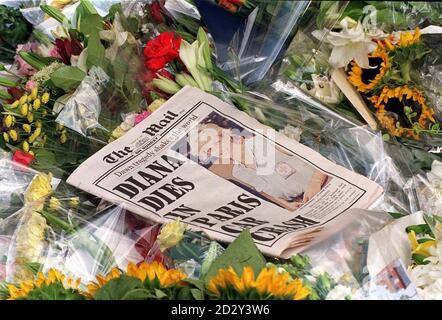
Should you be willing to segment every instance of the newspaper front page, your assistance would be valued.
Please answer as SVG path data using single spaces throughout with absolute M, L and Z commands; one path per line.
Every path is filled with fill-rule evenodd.
M 231 242 L 247 227 L 252 236 L 261 251 L 271 256 L 286 257 L 324 239 L 357 216 L 357 208 L 366 209 L 382 195 L 383 189 L 373 181 L 335 164 L 309 148 L 263 125 L 243 112 L 213 96 L 191 87 L 185 87 L 151 115 L 120 138 L 102 149 L 82 164 L 68 179 L 68 183 L 111 202 L 125 206 L 128 210 L 161 223 L 179 219 L 188 224 L 191 229 L 205 232 L 211 238 L 224 242 Z

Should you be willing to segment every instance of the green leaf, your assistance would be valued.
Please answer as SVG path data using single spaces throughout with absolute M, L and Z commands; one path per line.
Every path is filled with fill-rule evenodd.
M 216 275 L 220 269 L 231 267 L 241 276 L 244 267 L 248 266 L 252 267 L 256 275 L 265 267 L 266 261 L 265 259 L 254 243 L 252 238 L 248 229 L 242 231 L 238 238 L 230 244 L 222 255 L 212 263 L 212 265 L 204 278 L 207 283 L 210 279 Z
M 103 20 L 101 16 L 97 14 L 93 14 L 81 19 L 79 29 L 83 34 L 88 35 L 103 30 L 104 26 L 104 24 Z
M 113 279 L 108 282 L 102 287 L 97 290 L 94 296 L 94 300 L 121 300 L 126 299 L 127 301 L 129 295 L 133 293 L 133 297 L 139 297 L 140 289 L 145 290 L 142 283 L 139 279 L 126 275 L 122 275 L 118 278 Z
M 51 79 L 55 86 L 62 89 L 67 92 L 79 85 L 86 75 L 82 70 L 77 67 L 70 66 L 66 66 L 58 69 L 51 75 Z
M 88 54 L 86 63 L 89 70 L 92 66 L 98 66 L 102 67 L 103 65 L 105 54 L 105 49 L 102 43 L 101 42 L 98 32 L 92 32 L 89 38 L 88 45 Z

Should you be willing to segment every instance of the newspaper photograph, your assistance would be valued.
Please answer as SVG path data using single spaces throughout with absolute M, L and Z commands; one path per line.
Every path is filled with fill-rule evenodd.
M 356 209 L 367 209 L 383 194 L 383 188 L 367 178 L 335 164 L 306 146 L 275 131 L 212 95 L 191 87 L 185 87 L 156 111 L 120 138 L 105 147 L 82 164 L 68 179 L 69 184 L 119 205 L 135 213 L 161 223 L 177 219 L 188 224 L 191 229 L 204 232 L 213 239 L 231 243 L 243 229 L 249 229 L 254 241 L 263 253 L 277 257 L 288 257 L 325 238 L 353 219 L 357 219 Z

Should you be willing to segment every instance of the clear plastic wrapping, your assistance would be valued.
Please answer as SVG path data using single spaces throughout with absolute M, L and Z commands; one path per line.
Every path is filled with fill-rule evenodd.
M 249 84 L 262 80 L 280 53 L 286 41 L 292 33 L 293 29 L 299 22 L 309 4 L 309 1 L 275 1 L 271 3 L 266 3 L 257 7 L 248 17 L 243 27 L 238 30 L 231 42 L 229 48 L 230 56 L 227 61 L 217 61 L 223 70 L 228 71 L 234 76 L 239 77 L 244 83 Z

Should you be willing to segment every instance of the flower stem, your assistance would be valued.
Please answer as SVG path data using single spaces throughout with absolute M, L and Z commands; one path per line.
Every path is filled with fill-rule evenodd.
M 400 66 L 401 76 L 402 74 L 402 79 L 407 82 L 409 82 L 411 81 L 410 72 L 411 67 L 411 63 L 408 59 L 407 61 L 404 61 Z

